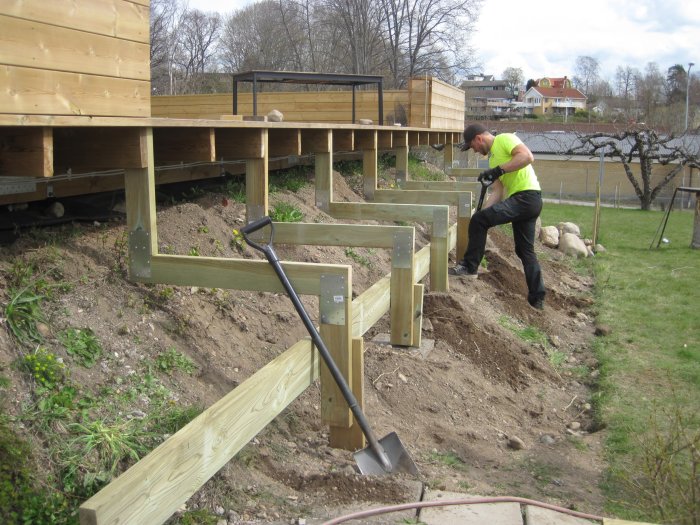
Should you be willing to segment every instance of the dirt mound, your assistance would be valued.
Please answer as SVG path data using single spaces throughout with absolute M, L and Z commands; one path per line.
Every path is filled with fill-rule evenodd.
M 522 269 L 508 233 L 496 228 L 489 233 L 488 272 L 474 282 L 450 276 L 450 293 L 425 292 L 423 346 L 420 350 L 390 346 L 382 342 L 390 329 L 387 315 L 365 335 L 365 403 L 367 415 L 378 437 L 395 429 L 419 467 L 422 481 L 430 487 L 476 494 L 526 496 L 589 511 L 600 511 L 601 434 L 581 431 L 593 428 L 588 385 L 594 380 L 596 364 L 589 347 L 592 336 L 591 283 L 569 269 L 557 253 L 538 245 L 548 294 L 544 313 L 528 307 Z M 46 345 L 70 366 L 71 379 L 85 391 L 123 393 L 159 355 L 172 349 L 190 358 L 197 366 L 197 373 L 161 373 L 150 367 L 162 395 L 174 404 L 209 406 L 307 333 L 287 296 L 279 294 L 142 285 L 125 280 L 127 235 L 122 220 L 107 224 L 74 225 L 24 236 L 0 255 L 0 271 L 8 277 L 18 261 L 54 268 L 47 279 L 71 285 L 46 306 Z M 365 478 L 357 474 L 350 452 L 328 448 L 328 434 L 319 417 L 319 389 L 315 385 L 300 396 L 188 502 L 187 509 L 223 510 L 230 523 L 285 523 L 304 515 L 313 523 L 351 507 L 360 508 L 379 503 L 396 503 L 415 498 L 404 477 Z M 236 242 L 232 231 L 245 223 L 245 208 L 214 190 L 192 200 L 158 205 L 158 241 L 160 252 L 185 255 L 260 258 L 258 253 Z M 353 264 L 353 292 L 360 293 L 390 271 L 390 250 L 281 245 L 275 249 L 283 260 Z M 0 372 L 11 380 L 5 396 L 5 411 L 20 417 L 35 396 L 35 386 L 11 364 L 29 351 L 15 343 L 3 329 L 0 333 Z M 102 356 L 93 368 L 79 367 L 60 342 L 58 334 L 68 327 L 89 327 L 103 346 Z M 270 204 L 287 201 L 300 208 L 307 222 L 336 222 L 314 206 L 314 188 L 308 185 L 296 193 L 285 191 L 272 194 Z M 361 200 L 346 179 L 335 174 L 334 200 Z M 128 410 L 148 412 L 153 400 L 143 384 L 128 405 Z M 301 298 L 312 318 L 318 315 L 317 298 Z M 37 463 L 49 465 L 48 452 L 36 445 Z M 424 243 L 430 229 L 420 224 L 417 237 Z M 3 302 L 8 301 L 8 289 L 2 284 Z

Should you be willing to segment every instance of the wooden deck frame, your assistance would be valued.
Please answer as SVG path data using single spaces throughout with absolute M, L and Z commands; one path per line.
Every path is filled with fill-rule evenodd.
M 270 266 L 262 261 L 164 255 L 158 253 L 155 201 L 155 165 L 172 161 L 209 162 L 216 171 L 218 162 L 241 161 L 245 167 L 249 220 L 267 212 L 267 178 L 271 153 L 295 155 L 307 150 L 322 158 L 320 171 L 329 182 L 333 151 L 340 148 L 367 151 L 375 158 L 380 145 L 408 149 L 410 130 L 380 130 L 364 127 L 339 126 L 338 130 L 326 126 L 270 125 L 266 123 L 183 121 L 85 119 L 31 116 L 21 120 L 22 135 L 32 146 L 28 164 L 33 172 L 51 177 L 49 158 L 59 158 L 64 165 L 96 165 L 125 170 L 124 187 L 126 191 L 131 275 L 137 281 L 276 292 L 283 291 Z M 319 376 L 322 380 L 322 417 L 331 427 L 331 445 L 354 449 L 364 446 L 364 439 L 334 383 L 324 379 L 324 367 L 305 338 L 258 372 L 80 507 L 81 523 L 103 524 L 130 521 L 130 517 L 151 523 L 162 522 L 257 433 Z M 454 228 L 448 228 L 449 212 L 448 206 L 357 203 L 334 203 L 329 190 L 328 207 L 338 210 L 348 205 L 362 207 L 359 218 L 428 222 L 434 225 L 432 243 L 414 254 L 413 227 L 399 227 L 411 236 L 392 245 L 397 262 L 390 273 L 352 301 L 351 267 L 340 265 L 320 265 L 286 262 L 282 264 L 300 294 L 318 294 L 320 304 L 329 291 L 327 280 L 341 287 L 344 300 L 341 310 L 333 309 L 330 318 L 322 309 L 320 331 L 359 401 L 362 397 L 362 335 L 388 311 L 394 317 L 414 319 L 414 323 L 392 324 L 392 337 L 409 344 L 419 342 L 423 286 L 417 282 L 430 272 L 432 289 L 438 289 L 441 281 L 446 285 L 447 253 L 454 240 Z M 70 148 L 73 136 L 86 142 L 88 154 L 80 160 L 80 148 Z M 415 132 L 417 140 L 429 138 L 427 133 Z M 60 152 L 51 147 L 58 136 Z M 112 128 L 92 135 L 95 128 Z M 364 244 L 376 242 L 365 235 Z M 116 153 L 106 151 L 110 144 Z M 394 290 L 402 290 L 398 299 Z

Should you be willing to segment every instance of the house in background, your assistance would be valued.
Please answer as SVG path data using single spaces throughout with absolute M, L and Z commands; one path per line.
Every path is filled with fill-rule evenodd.
M 586 105 L 587 97 L 577 89 L 573 88 L 571 82 L 567 77 L 557 78 L 545 77 L 537 81 L 536 85 L 530 87 L 525 94 L 523 106 L 526 112 L 537 115 L 545 115 L 549 116 L 554 115 L 572 115 L 578 110 L 586 110 Z
M 503 80 L 495 80 L 493 75 L 472 75 L 465 81 L 459 87 L 465 91 L 465 117 L 473 119 L 492 119 L 504 116 L 512 107 L 512 103 L 517 99 L 517 93 L 511 92 L 507 82 Z

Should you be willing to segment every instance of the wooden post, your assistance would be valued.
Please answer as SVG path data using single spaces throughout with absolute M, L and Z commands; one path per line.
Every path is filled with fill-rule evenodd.
M 431 291 L 438 291 L 445 292 L 449 291 L 448 276 L 448 258 L 449 250 L 448 233 L 449 207 L 445 206 L 445 210 L 435 210 L 433 221 L 430 250 L 430 283 Z
M 129 275 L 131 279 L 136 280 L 151 277 L 151 256 L 158 253 L 155 200 L 155 181 L 153 155 L 153 128 L 142 128 L 140 132 L 140 148 L 143 168 L 130 168 L 125 170 L 125 196 L 127 207 L 127 229 L 129 236 Z
M 691 244 L 691 248 L 696 249 L 700 249 L 700 191 L 695 193 L 696 198 L 695 207 L 694 220 L 693 235 Z
M 339 448 L 347 450 L 357 450 L 366 446 L 366 442 L 365 437 L 360 427 L 353 416 L 351 428 L 339 427 L 332 425 L 330 427 L 329 445 L 335 448 Z M 352 339 L 351 361 L 352 377 L 351 389 L 357 400 L 360 409 L 364 411 L 364 345 L 362 337 Z
M 248 223 L 264 217 L 268 212 L 268 129 L 260 129 L 260 136 L 262 156 L 259 158 L 254 158 L 246 160 L 246 219 Z
M 472 207 L 472 192 L 460 194 L 458 208 L 457 233 L 456 251 L 455 256 L 457 261 L 460 261 L 466 251 L 469 239 L 468 230 L 470 222 Z
M 404 184 L 408 179 L 408 156 L 409 150 L 408 146 L 401 146 L 396 149 L 396 180 L 398 188 L 403 188 Z
M 363 181 L 364 179 L 363 189 L 364 195 L 367 200 L 374 200 L 374 193 L 377 187 L 378 171 L 378 164 L 377 149 L 363 150 Z
M 333 132 L 329 129 L 318 132 L 318 136 L 311 146 L 315 155 L 315 196 L 316 206 L 327 213 L 329 209 L 329 203 L 333 201 L 333 184 L 332 180 L 333 172 L 333 161 L 332 157 L 333 141 Z M 309 139 L 304 142 L 311 142 Z M 304 139 L 308 138 L 305 134 Z
M 444 160 L 443 170 L 446 171 L 452 168 L 454 157 L 454 147 L 450 138 L 449 137 L 444 145 L 443 154 L 443 162 Z
M 414 265 L 413 258 L 415 235 L 413 228 L 411 231 L 395 236 L 392 258 L 391 285 L 390 313 L 391 323 L 391 343 L 395 345 L 408 346 L 413 345 L 413 322 L 414 308 L 413 281 Z
M 353 385 L 351 351 L 352 301 L 351 266 L 347 268 L 346 277 L 334 275 L 321 275 L 321 291 L 319 299 L 320 319 L 320 334 L 333 360 L 340 370 L 349 385 Z M 321 367 L 321 413 L 322 421 L 328 425 L 347 429 L 351 426 L 352 420 L 348 404 L 344 398 L 340 389 L 325 364 Z
M 420 347 L 422 339 L 422 314 L 423 308 L 424 284 L 414 284 L 413 289 L 414 290 L 413 301 L 414 310 L 413 315 L 413 339 L 412 346 L 416 347 Z

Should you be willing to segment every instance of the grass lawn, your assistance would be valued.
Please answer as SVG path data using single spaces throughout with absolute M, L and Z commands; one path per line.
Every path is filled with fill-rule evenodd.
M 623 518 L 668 523 L 697 523 L 700 516 L 700 324 L 700 250 L 690 249 L 693 224 L 693 212 L 672 212 L 664 235 L 670 242 L 657 249 L 648 249 L 663 216 L 662 212 L 604 208 L 601 212 L 600 242 L 608 251 L 592 258 L 576 262 L 595 274 L 597 321 L 612 328 L 610 335 L 596 339 L 596 349 L 602 367 L 596 405 L 599 416 L 608 428 L 607 449 L 609 468 L 605 489 L 608 497 L 607 513 Z M 593 207 L 550 204 L 546 203 L 542 215 L 543 226 L 564 221 L 576 222 L 581 228 L 583 237 L 592 235 Z

